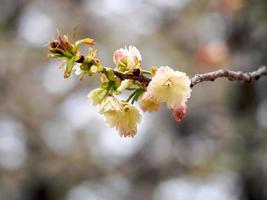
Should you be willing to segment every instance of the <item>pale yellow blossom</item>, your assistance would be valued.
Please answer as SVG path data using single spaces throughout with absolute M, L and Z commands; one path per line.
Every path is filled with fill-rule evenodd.
M 190 85 L 191 83 L 190 79 L 184 72 L 176 71 L 175 71 L 171 68 L 167 66 L 161 66 L 157 71 L 155 75 L 152 79 L 148 86 L 148 90 L 150 90 L 155 98 L 159 101 L 162 102 L 166 102 L 168 108 L 172 108 L 176 105 L 178 105 L 182 104 L 186 102 L 189 97 L 190 99 L 191 91 Z
M 120 109 L 116 109 L 112 108 L 112 111 L 107 112 L 103 113 L 106 118 L 107 123 L 112 127 L 113 127 L 118 131 L 120 136 L 127 137 L 132 137 L 136 135 L 137 131 L 137 125 L 140 121 L 141 119 L 141 115 L 136 107 L 135 107 L 131 104 L 127 102 L 120 102 Z

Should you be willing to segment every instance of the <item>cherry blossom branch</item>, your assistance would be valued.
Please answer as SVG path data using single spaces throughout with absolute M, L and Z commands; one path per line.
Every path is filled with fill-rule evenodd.
M 124 74 L 117 71 L 114 71 L 114 74 L 119 78 L 122 80 L 128 79 L 140 81 L 138 82 L 142 83 L 147 86 L 151 80 L 151 79 L 140 74 L 140 70 L 135 70 L 131 75 L 130 73 Z
M 213 81 L 217 79 L 218 78 L 226 78 L 230 81 L 239 81 L 245 83 L 249 83 L 257 80 L 262 76 L 267 76 L 267 66 L 263 66 L 254 71 L 249 72 L 235 71 L 222 69 L 212 72 L 201 74 L 197 74 L 191 78 L 191 83 L 190 87 L 192 88 L 196 85 L 205 81 Z M 122 80 L 128 79 L 135 80 L 139 81 L 147 86 L 151 80 L 151 79 L 140 74 L 140 72 L 136 71 L 132 73 L 126 73 L 128 74 L 121 73 L 117 71 L 113 71 L 115 75 Z
M 206 81 L 213 81 L 218 78 L 226 78 L 231 81 L 238 81 L 248 83 L 258 80 L 262 76 L 267 76 L 267 68 L 263 66 L 254 71 L 248 72 L 234 71 L 221 69 L 216 71 L 202 74 L 197 74 L 191 78 L 183 72 L 177 71 L 168 66 L 153 67 L 148 71 L 143 69 L 141 63 L 142 59 L 139 50 L 133 46 L 116 50 L 113 55 L 113 61 L 116 65 L 115 68 L 106 67 L 102 65 L 100 60 L 96 58 L 98 52 L 92 48 L 88 48 L 88 53 L 85 57 L 81 53 L 79 47 L 81 44 L 94 45 L 94 39 L 87 38 L 71 43 L 66 35 L 57 37 L 59 38 L 51 41 L 48 43 L 49 57 L 62 59 L 65 67 L 64 78 L 69 78 L 73 70 L 76 75 L 80 76 L 81 81 L 86 76 L 91 76 L 95 74 L 101 73 L 101 83 L 99 87 L 91 91 L 88 95 L 93 104 L 98 107 L 99 111 L 106 119 L 107 123 L 118 130 L 120 136 L 129 137 L 135 136 L 137 132 L 137 126 L 141 119 L 141 115 L 139 111 L 133 103 L 138 102 L 141 109 L 145 112 L 154 112 L 159 110 L 161 103 L 166 103 L 167 108 L 170 110 L 175 120 L 179 122 L 183 119 L 187 111 L 187 107 L 186 103 L 191 95 L 191 88 L 200 83 Z M 132 90 L 127 99 L 123 100 L 116 98 L 116 95 L 121 95 L 124 89 Z
M 235 71 L 221 69 L 216 71 L 202 74 L 197 74 L 193 77 L 191 79 L 191 88 L 200 83 L 206 81 L 213 81 L 218 78 L 222 78 L 224 77 L 228 79 L 230 81 L 239 81 L 245 83 L 249 83 L 257 80 L 262 76 L 267 76 L 267 67 L 265 66 L 263 66 L 254 71 L 249 72 Z
M 190 79 L 191 83 L 190 87 L 192 88 L 196 85 L 202 82 L 207 81 L 214 81 L 215 79 L 224 77 L 231 81 L 238 81 L 246 83 L 249 83 L 259 79 L 262 76 L 267 76 L 267 70 L 266 66 L 262 66 L 256 70 L 251 72 L 234 71 L 222 69 L 212 72 L 201 74 L 197 74 Z M 74 64 L 74 62 L 82 64 L 86 59 L 83 55 L 77 54 L 78 50 L 78 45 L 82 43 L 87 44 L 94 44 L 93 39 L 88 38 L 81 40 L 77 41 L 73 44 L 69 43 L 67 36 L 59 36 L 58 40 L 51 41 L 48 46 L 53 58 L 64 57 L 72 58 L 78 55 L 78 59 L 68 60 L 71 61 L 65 72 L 65 78 L 69 77 Z M 115 76 L 122 80 L 130 79 L 135 80 L 147 86 L 151 80 L 151 79 L 143 75 L 138 67 L 131 73 L 124 73 L 114 70 L 113 71 Z M 96 56 L 95 52 L 91 51 L 91 55 L 89 55 L 87 59 L 91 60 L 92 64 L 90 65 L 100 65 L 99 61 L 93 58 Z M 141 56 L 138 50 L 136 48 L 134 53 L 138 56 L 141 61 Z M 122 56 L 121 48 L 117 53 L 119 57 Z M 106 73 L 106 68 L 102 68 L 102 73 Z

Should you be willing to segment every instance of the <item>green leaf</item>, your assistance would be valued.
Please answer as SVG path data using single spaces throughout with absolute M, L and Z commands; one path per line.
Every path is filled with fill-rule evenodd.
M 67 60 L 66 64 L 66 68 L 64 74 L 64 78 L 69 78 L 71 74 L 71 72 L 73 68 L 75 63 L 74 64 L 75 60 L 75 56 L 71 57 L 73 58 Z

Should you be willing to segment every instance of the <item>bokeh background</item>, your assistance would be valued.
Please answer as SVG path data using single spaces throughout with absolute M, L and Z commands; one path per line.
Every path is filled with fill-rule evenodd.
M 87 98 L 88 92 L 99 85 L 98 77 L 88 78 L 80 82 L 76 76 L 65 80 L 58 61 L 47 59 L 46 42 L 57 36 L 57 29 L 62 33 L 71 33 L 74 27 L 79 26 L 77 33 L 78 38 L 91 37 L 96 40 L 99 57 L 106 66 L 112 66 L 112 53 L 117 49 L 126 45 L 136 45 L 142 54 L 144 67 L 167 65 L 192 75 L 222 68 L 237 70 L 252 70 L 267 63 L 267 0 L 0 0 L 0 200 L 7 200 L 180 200 L 267 200 L 267 79 L 263 78 L 253 84 L 248 85 L 221 80 L 210 83 L 206 82 L 194 87 L 187 116 L 180 124 L 176 123 L 164 105 L 158 113 L 144 114 L 137 136 L 133 138 L 120 138 L 116 132 L 107 125 Z

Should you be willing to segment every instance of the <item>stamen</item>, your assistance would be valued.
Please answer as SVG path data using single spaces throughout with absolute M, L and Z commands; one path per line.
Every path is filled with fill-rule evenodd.
M 173 86 L 173 82 L 169 79 L 162 85 L 169 87 L 172 87 Z

